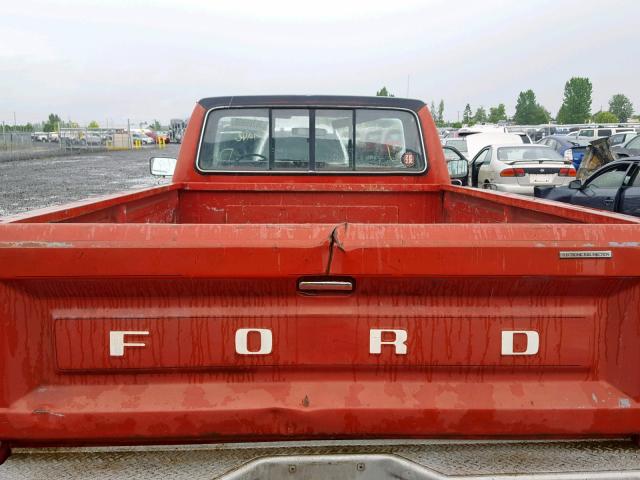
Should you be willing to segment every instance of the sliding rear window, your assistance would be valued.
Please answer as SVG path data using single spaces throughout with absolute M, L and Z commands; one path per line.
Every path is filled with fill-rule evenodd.
M 221 172 L 364 173 L 422 173 L 427 167 L 415 114 L 406 111 L 386 109 L 257 108 L 215 109 L 208 114 L 198 157 L 198 168 L 204 172 Z

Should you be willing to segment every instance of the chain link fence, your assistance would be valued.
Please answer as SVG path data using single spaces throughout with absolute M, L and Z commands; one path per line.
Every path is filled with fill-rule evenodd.
M 63 155 L 78 153 L 129 149 L 134 147 L 132 137 L 126 128 L 93 129 L 85 128 L 60 128 L 55 132 L 18 132 L 10 131 L 0 132 L 0 160 L 11 160 Z
M 165 148 L 166 144 L 180 141 L 184 127 L 183 122 L 176 126 L 176 132 L 164 132 L 138 128 L 122 127 L 100 128 L 76 127 L 66 127 L 58 126 L 54 132 L 34 131 L 20 131 L 20 126 L 16 127 L 5 126 L 4 122 L 0 131 L 0 161 L 16 160 L 66 155 L 115 150 L 125 150 L 145 148 Z M 171 138 L 171 134 L 179 131 L 180 136 Z

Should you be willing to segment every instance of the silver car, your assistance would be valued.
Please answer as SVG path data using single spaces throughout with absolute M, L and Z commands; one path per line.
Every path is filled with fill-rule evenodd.
M 550 147 L 534 144 L 526 145 L 491 145 L 484 148 L 472 159 L 470 171 L 471 179 L 470 185 L 476 187 L 533 196 L 535 186 L 541 186 L 564 185 L 575 179 L 576 171 L 570 161 L 565 161 L 563 157 Z

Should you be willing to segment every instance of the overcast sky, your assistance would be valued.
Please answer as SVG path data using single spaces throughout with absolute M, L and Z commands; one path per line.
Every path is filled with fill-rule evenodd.
M 561 103 L 564 84 L 571 76 L 588 76 L 594 85 L 593 111 L 605 107 L 614 93 L 625 93 L 640 111 L 640 37 L 637 32 L 640 15 L 640 0 L 421 0 L 228 1 L 162 0 L 54 1 L 16 0 L 3 2 L 0 13 L 0 120 L 12 124 L 15 111 L 18 123 L 40 121 L 52 112 L 78 122 L 121 123 L 157 119 L 166 124 L 170 118 L 189 116 L 195 100 L 205 96 L 259 94 L 339 94 L 372 95 L 384 85 L 397 96 L 409 96 L 427 101 L 444 99 L 446 119 L 456 120 L 466 104 L 488 108 L 502 102 L 512 116 L 519 91 L 532 88 L 540 102 L 555 116 Z

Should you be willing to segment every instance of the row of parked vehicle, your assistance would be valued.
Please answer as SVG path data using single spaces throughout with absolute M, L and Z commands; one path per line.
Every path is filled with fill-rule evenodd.
M 546 136 L 534 143 L 525 132 L 508 132 L 500 127 L 460 130 L 456 136 L 449 136 L 442 139 L 451 177 L 455 183 L 480 188 L 532 196 L 633 215 L 640 216 L 640 136 L 633 128 L 585 128 L 563 135 L 555 134 Z M 606 158 L 597 163 L 590 163 L 588 168 L 581 167 L 589 149 L 597 151 L 597 155 Z
M 59 132 L 35 132 L 30 135 L 33 142 L 52 143 L 57 143 L 61 142 L 67 146 L 94 146 L 107 145 L 113 138 L 113 134 L 114 130 L 108 130 L 98 131 L 78 129 L 70 129 Z M 131 136 L 132 142 L 138 142 L 143 145 L 159 143 L 170 143 L 171 140 L 168 132 L 155 131 L 149 130 L 137 129 L 131 131 Z

